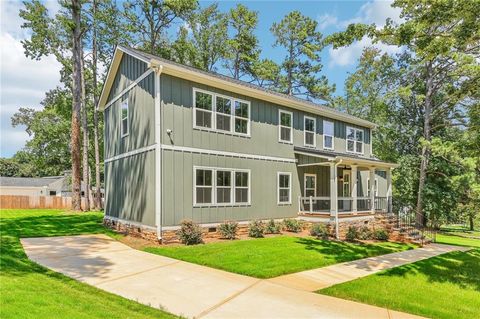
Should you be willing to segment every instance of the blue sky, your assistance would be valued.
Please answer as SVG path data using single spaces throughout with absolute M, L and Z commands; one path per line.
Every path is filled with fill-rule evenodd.
M 0 44 L 1 55 L 0 73 L 0 157 L 10 157 L 24 146 L 29 137 L 22 127 L 12 128 L 10 121 L 11 116 L 21 107 L 32 107 L 36 109 L 41 109 L 40 102 L 44 97 L 45 92 L 59 85 L 59 71 L 60 67 L 53 57 L 48 57 L 36 62 L 24 57 L 21 41 L 28 36 L 27 32 L 21 29 L 22 20 L 18 16 L 18 11 L 22 6 L 21 1 L 11 0 L 1 0 L 0 5 Z M 399 10 L 390 7 L 391 1 L 381 0 L 359 1 L 277 1 L 240 1 L 245 5 L 259 14 L 259 23 L 256 31 L 262 50 L 262 56 L 278 61 L 283 60 L 284 54 L 280 48 L 273 48 L 274 39 L 269 30 L 273 22 L 278 22 L 287 14 L 293 10 L 297 10 L 315 20 L 319 23 L 319 30 L 325 35 L 338 31 L 344 30 L 349 23 L 359 22 L 383 25 L 387 17 L 399 22 Z M 358 59 L 364 47 L 372 44 L 369 40 L 365 38 L 348 47 L 335 50 L 328 47 L 322 51 L 322 62 L 324 66 L 322 74 L 326 75 L 330 83 L 335 83 L 337 88 L 336 94 L 342 94 L 344 81 L 348 74 L 354 70 Z M 239 1 L 218 1 L 220 10 L 225 11 L 235 6 Z M 55 0 L 46 0 L 45 3 L 50 12 L 56 12 L 58 5 Z M 380 49 L 392 54 L 397 53 L 399 49 L 382 45 Z M 208 6 L 213 1 L 199 1 L 202 6 Z

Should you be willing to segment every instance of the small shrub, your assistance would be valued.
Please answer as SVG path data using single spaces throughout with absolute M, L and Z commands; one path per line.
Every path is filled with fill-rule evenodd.
M 374 238 L 378 240 L 385 241 L 387 241 L 389 239 L 389 235 L 387 231 L 384 229 L 376 229 L 374 233 Z
M 373 239 L 372 238 L 372 233 L 368 227 L 367 226 L 362 226 L 358 232 L 358 239 L 363 240 Z
M 272 218 L 267 224 L 265 228 L 265 233 L 270 234 L 276 234 L 280 233 L 281 229 L 281 224 L 277 222 L 275 222 Z
M 358 237 L 359 235 L 358 230 L 356 226 L 349 226 L 348 230 L 346 234 L 346 240 L 349 241 L 354 241 L 359 238 Z
M 202 233 L 201 229 L 198 224 L 195 223 L 191 220 L 182 220 L 181 223 L 181 227 L 177 232 L 178 237 L 179 237 L 181 242 L 186 245 L 192 245 L 199 244 L 203 242 L 202 237 Z
M 310 234 L 320 239 L 327 240 L 329 237 L 329 233 L 326 226 L 323 224 L 317 223 L 313 225 L 310 231 Z
M 299 232 L 302 230 L 302 225 L 298 220 L 294 219 L 285 219 L 283 222 L 287 231 L 298 233 Z
M 225 221 L 225 222 L 219 225 L 219 230 L 223 238 L 229 239 L 232 240 L 236 238 L 238 229 L 238 223 L 234 221 Z
M 262 221 L 258 220 L 255 220 L 250 222 L 248 230 L 248 233 L 250 237 L 259 238 L 264 237 L 265 227 L 264 223 Z

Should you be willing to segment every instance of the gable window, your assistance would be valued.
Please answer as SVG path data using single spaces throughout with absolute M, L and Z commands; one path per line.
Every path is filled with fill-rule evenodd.
M 250 171 L 242 169 L 241 170 L 229 169 L 194 167 L 195 184 L 194 187 L 194 206 L 217 206 L 240 205 L 249 205 L 250 201 Z
M 278 175 L 277 186 L 278 184 L 278 204 L 291 204 L 291 173 L 287 173 L 279 172 Z
M 282 142 L 292 143 L 292 122 L 293 113 L 281 110 L 279 110 L 279 141 Z
M 121 108 L 121 137 L 127 136 L 129 132 L 128 118 L 129 114 L 128 109 L 128 99 L 126 99 L 121 102 L 120 110 Z
M 359 154 L 363 154 L 364 135 L 364 131 L 361 129 L 359 129 L 351 127 L 347 127 L 346 135 L 347 143 L 347 152 L 357 153 Z
M 315 118 L 305 116 L 304 119 L 304 145 L 307 146 L 315 147 L 316 145 L 316 140 L 315 136 L 316 132 L 316 122 Z
M 194 89 L 194 127 L 201 129 L 226 133 L 249 136 L 250 132 L 250 102 L 240 100 L 234 98 L 197 89 Z
M 195 124 L 197 127 L 208 128 L 212 128 L 212 118 L 213 110 L 212 112 L 213 97 L 212 95 L 204 92 L 198 91 L 194 91 L 194 96 L 195 118 Z
M 328 149 L 333 150 L 334 148 L 334 122 L 324 120 L 323 123 L 323 145 L 324 149 Z
M 311 197 L 309 196 L 316 197 L 316 175 L 314 174 L 305 174 L 304 177 L 304 193 L 306 197 Z

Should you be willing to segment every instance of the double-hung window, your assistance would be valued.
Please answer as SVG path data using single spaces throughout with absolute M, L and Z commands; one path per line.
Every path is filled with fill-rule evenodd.
M 361 129 L 359 129 L 351 127 L 347 127 L 346 131 L 347 147 L 347 152 L 357 153 L 359 154 L 363 154 L 364 135 L 364 131 Z
M 374 192 L 376 198 L 378 195 L 378 180 L 379 179 L 375 178 L 374 183 Z M 371 193 L 370 186 L 370 178 L 368 178 L 367 181 L 367 195 L 369 198 Z
M 194 97 L 194 127 L 196 128 L 233 134 L 249 136 L 250 132 L 250 104 L 249 102 L 226 96 L 197 89 L 194 89 L 193 93 Z
M 122 101 L 120 105 L 121 114 L 121 137 L 127 136 L 129 132 L 129 126 L 128 119 L 129 115 L 128 104 L 128 99 L 126 99 Z
M 250 171 L 242 169 L 232 169 L 214 168 L 194 167 L 194 206 L 217 206 L 250 205 Z
M 323 123 L 323 145 L 324 149 L 334 150 L 334 122 L 324 120 Z
M 277 192 L 278 200 L 278 204 L 291 204 L 291 173 L 289 173 L 279 172 L 277 176 L 277 182 L 278 194 Z
M 282 142 L 292 143 L 292 135 L 293 113 L 287 111 L 279 110 L 279 141 Z
M 311 197 L 309 196 L 316 197 L 316 175 L 314 174 L 305 174 L 304 177 L 304 193 L 306 197 Z
M 314 118 L 306 116 L 304 118 L 304 144 L 305 146 L 314 147 L 316 146 L 316 140 L 315 135 L 316 137 L 316 122 L 315 118 Z

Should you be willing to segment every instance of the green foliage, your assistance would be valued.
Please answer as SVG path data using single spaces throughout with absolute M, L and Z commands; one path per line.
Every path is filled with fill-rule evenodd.
M 282 224 L 278 222 L 276 222 L 272 219 L 267 222 L 265 229 L 265 233 L 270 234 L 277 234 L 281 232 Z
M 313 236 L 323 240 L 328 240 L 330 234 L 327 228 L 324 224 L 318 223 L 315 224 L 314 223 L 310 230 L 310 234 Z
M 0 176 L 9 177 L 19 176 L 20 168 L 20 164 L 16 161 L 14 159 L 4 158 L 0 158 Z
M 357 227 L 355 226 L 349 226 L 347 232 L 345 236 L 347 241 L 353 242 L 357 240 L 359 237 L 359 232 Z
M 373 235 L 369 228 L 366 226 L 362 226 L 364 227 L 360 227 L 360 228 L 358 231 L 358 239 L 363 240 L 365 240 L 372 239 Z
M 249 223 L 248 232 L 249 236 L 255 238 L 260 238 L 264 237 L 265 228 L 265 224 L 260 220 L 254 220 Z
M 194 245 L 203 243 L 202 236 L 202 231 L 198 224 L 195 223 L 191 220 L 182 220 L 180 224 L 180 228 L 177 232 L 177 235 L 182 243 L 186 245 Z
M 298 233 L 298 232 L 302 231 L 302 224 L 299 220 L 295 219 L 285 219 L 283 222 L 287 231 Z
M 220 224 L 219 226 L 219 230 L 223 238 L 224 238 L 232 240 L 236 238 L 238 229 L 238 223 L 234 221 L 224 221 L 226 222 Z
M 387 241 L 389 239 L 389 235 L 387 231 L 384 229 L 376 229 L 374 232 L 373 237 L 377 240 L 383 241 Z

